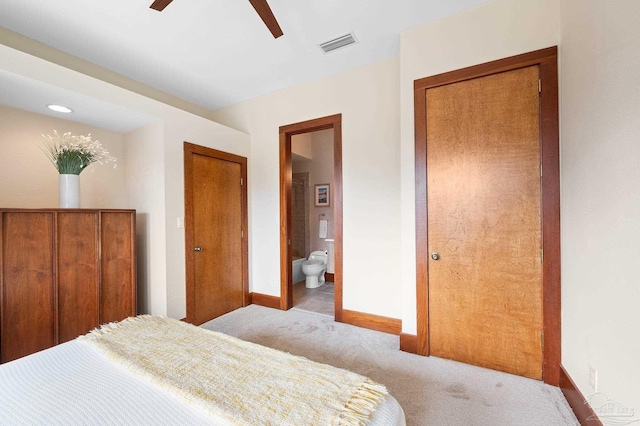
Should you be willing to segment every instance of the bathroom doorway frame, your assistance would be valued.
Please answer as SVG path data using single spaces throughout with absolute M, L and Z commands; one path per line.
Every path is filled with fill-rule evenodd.
M 281 290 L 280 307 L 283 311 L 293 307 L 292 259 L 291 240 L 291 212 L 292 198 L 291 194 L 292 176 L 292 163 L 291 140 L 292 136 L 322 130 L 333 129 L 334 157 L 334 185 L 333 192 L 335 267 L 334 276 L 334 317 L 336 322 L 342 322 L 343 310 L 343 207 L 342 184 L 342 114 L 338 114 L 282 126 L 279 129 L 280 197 L 280 275 Z

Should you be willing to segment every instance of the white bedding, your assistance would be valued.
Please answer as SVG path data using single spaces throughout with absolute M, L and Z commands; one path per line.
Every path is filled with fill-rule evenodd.
M 110 362 L 85 342 L 74 340 L 0 366 L 0 424 L 5 425 L 218 425 L 224 424 L 203 411 L 150 384 L 135 377 L 118 366 Z M 390 395 L 376 412 L 369 425 L 405 425 L 404 413 L 395 399 Z

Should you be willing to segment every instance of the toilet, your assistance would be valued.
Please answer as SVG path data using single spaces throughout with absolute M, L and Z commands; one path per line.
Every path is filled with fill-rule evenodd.
M 306 277 L 305 286 L 307 288 L 316 288 L 324 284 L 325 280 L 324 274 L 327 266 L 327 252 L 322 250 L 318 251 L 313 251 L 308 258 L 302 265 L 302 271 Z

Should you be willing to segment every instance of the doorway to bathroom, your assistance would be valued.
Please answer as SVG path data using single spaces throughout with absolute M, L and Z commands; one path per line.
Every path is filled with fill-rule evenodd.
M 342 318 L 342 179 L 341 114 L 280 127 L 280 174 L 281 250 L 281 309 L 286 310 L 294 307 L 333 316 L 339 322 Z M 308 267 L 303 271 L 302 264 L 311 257 L 315 260 L 325 256 L 326 268 L 319 276 L 312 278 Z
M 331 188 L 335 187 L 333 174 L 334 164 L 333 145 L 334 133 L 332 128 L 292 136 L 291 143 L 292 158 L 291 219 L 292 280 L 293 286 L 293 306 L 298 309 L 334 316 L 334 241 L 333 237 L 334 217 L 331 200 L 332 196 Z M 326 262 L 322 268 L 304 266 L 307 260 L 315 260 L 319 258 Z

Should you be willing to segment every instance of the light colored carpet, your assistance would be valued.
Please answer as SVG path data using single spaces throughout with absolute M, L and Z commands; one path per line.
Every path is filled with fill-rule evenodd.
M 203 327 L 311 359 L 353 371 L 384 384 L 404 409 L 408 425 L 444 426 L 449 425 L 506 425 L 575 426 L 579 424 L 559 389 L 537 381 L 434 357 L 423 357 L 399 351 L 399 340 L 397 336 L 335 322 L 328 316 L 295 310 L 281 311 L 254 305 L 250 305 L 208 322 Z

